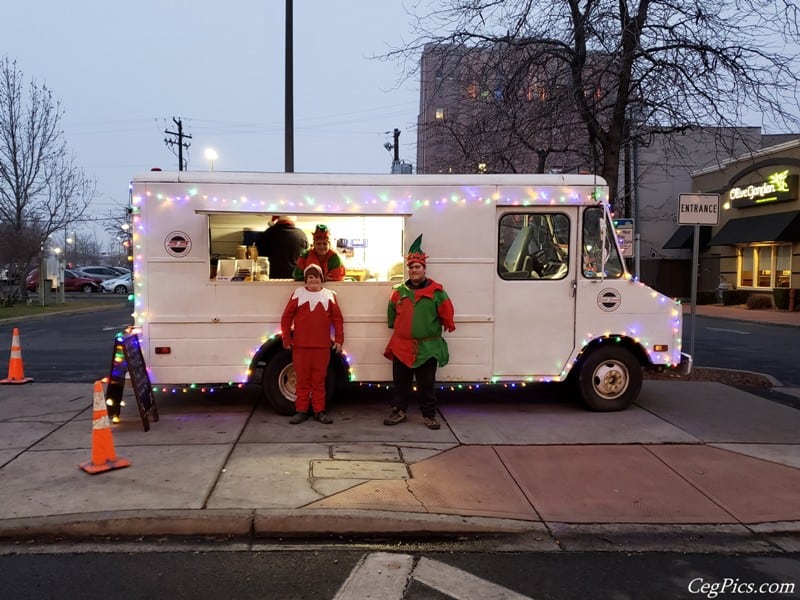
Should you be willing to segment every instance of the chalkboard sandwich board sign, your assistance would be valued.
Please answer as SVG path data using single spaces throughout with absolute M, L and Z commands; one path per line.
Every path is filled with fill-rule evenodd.
M 114 422 L 118 421 L 120 413 L 126 372 L 129 376 L 145 432 L 150 430 L 149 420 L 157 422 L 159 418 L 154 396 L 138 338 L 135 332 L 116 336 L 107 390 L 108 405 L 107 410 L 109 416 Z

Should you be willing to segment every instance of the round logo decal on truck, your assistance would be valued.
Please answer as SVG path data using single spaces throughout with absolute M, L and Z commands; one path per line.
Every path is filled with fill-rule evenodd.
M 182 257 L 187 256 L 190 252 L 192 243 L 190 237 L 185 232 L 179 231 L 173 231 L 166 236 L 165 241 L 165 248 L 168 254 L 175 257 Z
M 598 305 L 603 311 L 610 312 L 615 311 L 621 305 L 621 296 L 617 290 L 612 288 L 605 288 L 598 293 L 597 300 Z

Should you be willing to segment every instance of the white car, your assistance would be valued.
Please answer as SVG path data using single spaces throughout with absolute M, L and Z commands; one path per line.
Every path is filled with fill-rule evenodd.
M 116 278 L 109 279 L 102 281 L 101 285 L 103 292 L 122 294 L 130 294 L 132 287 L 132 277 L 130 273 Z

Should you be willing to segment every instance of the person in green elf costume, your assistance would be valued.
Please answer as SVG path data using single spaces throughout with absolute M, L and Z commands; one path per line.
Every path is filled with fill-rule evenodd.
M 446 365 L 449 360 L 448 348 L 441 331 L 451 332 L 455 330 L 453 304 L 441 284 L 427 277 L 426 272 L 427 255 L 421 250 L 422 234 L 412 244 L 406 257 L 409 279 L 393 287 L 388 306 L 388 327 L 394 330 L 383 356 L 393 361 L 393 376 L 394 390 L 391 413 L 384 421 L 384 425 L 395 425 L 405 421 L 414 378 L 421 396 L 420 405 L 424 424 L 431 429 L 439 429 L 440 425 L 436 418 L 436 399 L 434 387 L 437 367 Z

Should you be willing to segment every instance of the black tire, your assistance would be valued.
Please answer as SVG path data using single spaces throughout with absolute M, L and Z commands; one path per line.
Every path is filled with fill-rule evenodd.
M 279 414 L 289 416 L 295 413 L 296 387 L 296 376 L 292 361 L 292 353 L 288 350 L 281 350 L 271 357 L 264 371 L 262 382 L 263 395 L 272 408 Z M 326 378 L 326 407 L 330 405 L 341 382 L 340 369 L 338 365 L 338 359 L 332 351 Z
M 84 293 L 91 293 L 95 291 L 95 287 L 90 284 L 84 284 L 80 290 Z
M 643 378 L 642 366 L 629 350 L 621 347 L 601 347 L 592 351 L 580 364 L 577 380 L 577 386 L 583 401 L 591 410 L 605 412 L 624 410 L 637 398 L 641 389 Z
M 114 293 L 119 294 L 128 294 L 128 289 L 126 285 L 120 284 L 121 285 L 117 285 L 114 289 Z

